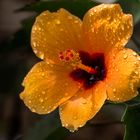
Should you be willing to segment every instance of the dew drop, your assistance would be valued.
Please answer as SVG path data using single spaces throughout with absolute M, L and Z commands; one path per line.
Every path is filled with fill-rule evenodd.
M 138 71 L 135 71 L 135 74 L 138 75 L 139 74 Z
M 41 59 L 44 59 L 44 53 L 41 53 L 40 56 Z
M 94 28 L 92 28 L 91 31 L 94 32 Z
M 56 24 L 60 24 L 61 23 L 60 20 L 56 20 Z
M 94 10 L 95 14 L 97 11 L 95 8 Z M 92 15 L 94 14 L 92 13 L 91 13 Z
M 47 111 L 47 113 L 50 113 L 52 111 Z
M 121 98 L 117 98 L 118 102 L 120 99 Z
M 126 53 L 123 58 L 126 59 L 128 56 Z
M 41 31 L 41 28 L 39 26 L 38 30 Z
M 43 76 L 46 74 L 44 73 L 40 74 Z
M 76 120 L 79 118 L 76 116 L 74 116 L 73 119 Z
M 78 20 L 73 21 L 76 23 L 78 23 Z
M 38 100 L 42 103 L 44 100 L 41 98 Z
M 33 108 L 32 107 L 32 112 L 36 112 L 37 111 Z
M 133 52 L 133 55 L 136 56 L 137 55 L 136 52 Z
M 134 62 L 134 64 L 137 64 L 137 62 Z
M 45 94 L 45 91 L 42 91 L 42 94 Z
M 74 132 L 74 130 L 72 129 L 70 129 L 70 132 Z
M 114 87 L 113 92 L 116 92 L 116 89 Z
M 37 54 L 39 52 L 35 49 L 34 48 L 34 53 Z
M 34 27 L 34 30 L 37 30 L 37 27 Z
M 83 99 L 82 104 L 87 104 L 87 102 L 88 101 L 84 100 Z
M 67 123 L 63 125 L 67 127 L 69 125 Z
M 29 104 L 31 104 L 31 100 L 29 100 Z
M 36 47 L 37 46 L 35 41 L 34 43 L 33 41 L 33 46 Z
M 72 125 L 67 125 L 67 128 L 71 131 L 69 132 L 74 132 L 75 130 L 74 126 Z
M 64 123 L 63 125 L 62 123 L 62 127 L 65 127 Z
M 122 30 L 124 31 L 124 26 L 122 26 Z
M 49 25 L 52 23 L 48 22 L 46 23 Z

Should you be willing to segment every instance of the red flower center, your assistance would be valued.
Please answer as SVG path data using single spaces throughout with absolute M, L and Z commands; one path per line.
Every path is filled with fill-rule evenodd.
M 95 74 L 91 74 L 79 68 L 75 70 L 70 73 L 70 77 L 72 77 L 72 79 L 79 82 L 83 82 L 83 87 L 86 89 L 88 89 L 92 87 L 96 84 L 97 81 L 103 80 L 106 76 L 106 70 L 105 65 L 104 54 L 102 53 L 95 53 L 91 55 L 90 54 L 86 52 L 80 51 L 79 54 L 80 58 L 82 62 L 82 64 L 83 64 L 92 68 L 96 70 L 96 73 Z

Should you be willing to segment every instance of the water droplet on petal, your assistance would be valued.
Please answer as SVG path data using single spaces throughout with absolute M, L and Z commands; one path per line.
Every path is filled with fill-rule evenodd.
M 88 101 L 84 100 L 83 99 L 82 104 L 87 104 L 87 102 Z
M 134 64 L 137 64 L 137 62 L 134 62 Z
M 44 73 L 40 74 L 43 76 L 46 74 Z
M 118 102 L 120 99 L 121 98 L 117 98 Z
M 113 92 L 116 92 L 116 89 L 114 87 Z
M 60 20 L 56 20 L 56 24 L 60 24 L 61 23 Z
M 74 116 L 73 119 L 76 120 L 79 118 L 76 116 Z
M 124 32 L 124 26 L 121 27 Z
M 78 23 L 78 20 L 73 21 L 76 23 Z
M 42 103 L 44 100 L 41 98 L 38 100 Z
M 33 42 L 33 46 L 36 47 L 36 42 Z
M 139 74 L 138 71 L 135 71 L 135 74 L 138 75 Z
M 46 107 L 42 106 L 42 110 L 43 109 Z
M 128 56 L 126 53 L 123 58 L 126 59 Z
M 140 61 L 140 57 L 136 58 Z
M 42 94 L 45 94 L 45 91 L 42 91 Z
M 74 132 L 75 130 L 74 126 L 69 124 L 68 126 L 67 124 L 67 128 L 71 131 L 69 132 Z
M 91 31 L 94 32 L 94 28 L 92 28 Z
M 41 53 L 40 56 L 41 59 L 44 59 L 44 53 Z
M 63 125 L 67 127 L 69 125 L 67 123 Z
M 31 100 L 29 100 L 29 104 L 31 104 Z
M 133 55 L 136 56 L 137 55 L 136 52 L 133 52 Z
M 32 107 L 32 112 L 36 112 L 37 111 L 33 108 Z
M 37 54 L 39 52 L 35 49 L 34 48 L 34 53 Z

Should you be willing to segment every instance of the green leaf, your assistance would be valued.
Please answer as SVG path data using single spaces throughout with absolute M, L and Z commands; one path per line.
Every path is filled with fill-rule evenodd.
M 128 107 L 127 107 L 126 111 L 123 117 L 123 120 L 126 126 L 125 127 L 125 133 L 124 140 L 140 140 L 140 105 L 136 105 L 138 106 Z
M 121 6 L 123 10 L 124 11 L 133 15 L 134 19 L 134 22 L 135 24 L 139 22 L 140 20 L 140 1 L 138 0 L 119 0 L 118 2 Z

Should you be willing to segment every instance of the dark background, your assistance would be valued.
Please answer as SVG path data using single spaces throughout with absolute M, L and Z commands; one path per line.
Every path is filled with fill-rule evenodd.
M 0 0 L 0 140 L 17 140 L 21 139 L 30 132 L 31 128 L 35 127 L 37 122 L 46 116 L 37 115 L 31 112 L 28 109 L 19 98 L 19 94 L 22 90 L 21 82 L 27 73 L 34 64 L 40 60 L 35 56 L 30 47 L 25 46 L 13 48 L 9 46 L 8 41 L 9 43 L 9 39 L 13 38 L 13 34 L 21 28 L 21 22 L 22 20 L 32 16 L 35 13 L 23 12 L 17 12 L 17 10 L 25 5 L 35 1 L 36 0 Z M 71 134 L 70 136 L 65 139 L 70 140 L 93 140 L 91 139 L 98 140 L 122 140 L 124 133 L 124 125 L 119 122 L 120 119 L 124 110 L 123 106 L 114 106 L 106 105 L 96 116 L 90 123 L 91 124 L 81 129 L 76 133 Z M 137 51 L 139 51 L 138 47 L 140 43 L 139 36 L 140 38 L 140 23 L 136 24 L 133 36 L 133 41 L 131 40 L 128 45 L 130 47 Z M 52 123 L 49 125 L 53 125 L 53 117 L 58 116 L 57 110 L 56 112 L 51 114 L 49 119 L 51 119 Z M 20 41 L 26 39 L 20 33 L 18 36 Z

